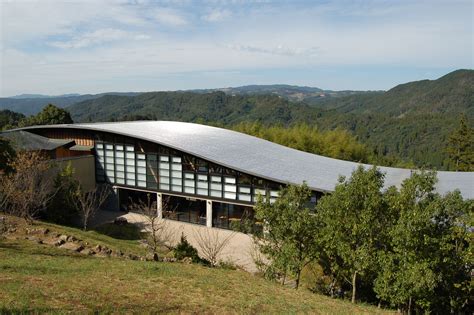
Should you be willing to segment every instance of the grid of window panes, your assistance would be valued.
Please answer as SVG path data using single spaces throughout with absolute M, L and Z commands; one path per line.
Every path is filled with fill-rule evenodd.
M 171 190 L 175 192 L 182 192 L 182 183 L 183 185 L 182 178 L 182 170 L 181 157 L 171 157 Z
M 119 184 L 125 184 L 125 159 L 124 146 L 122 145 L 115 145 L 115 158 L 116 178 L 116 183 Z
M 115 157 L 114 150 L 114 145 L 112 144 L 105 144 L 105 169 L 106 181 L 110 183 L 115 183 L 115 166 L 114 155 Z
M 105 182 L 105 162 L 104 145 L 101 143 L 97 143 L 95 148 L 96 152 L 96 160 L 95 158 L 96 164 L 96 181 L 99 182 Z
M 136 182 L 136 173 L 135 168 L 136 164 L 135 157 L 134 146 L 129 145 L 125 145 L 125 158 L 126 165 L 125 163 L 126 175 L 126 185 L 133 186 L 135 186 Z
M 147 176 L 147 188 L 152 189 L 158 189 L 159 178 L 158 173 L 158 166 L 157 155 L 155 154 L 147 154 L 147 172 L 146 170 Z
M 245 203 L 255 203 L 258 195 L 262 195 L 264 199 L 273 202 L 278 198 L 279 184 L 271 182 L 213 164 L 197 158 L 168 149 L 157 146 L 157 153 L 143 152 L 142 148 L 135 150 L 135 145 L 106 143 L 97 142 L 95 147 L 96 153 L 96 177 L 97 181 L 148 189 L 175 192 L 179 194 L 183 193 L 188 195 L 207 196 L 211 198 L 233 200 Z
M 160 156 L 159 159 L 159 179 L 160 177 L 159 184 L 159 188 L 162 190 L 169 190 L 170 188 L 170 165 L 169 156 Z

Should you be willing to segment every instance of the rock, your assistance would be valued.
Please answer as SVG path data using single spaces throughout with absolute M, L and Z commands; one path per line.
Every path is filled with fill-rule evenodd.
M 66 242 L 64 240 L 60 239 L 59 239 L 55 242 L 55 246 L 60 246 L 64 244 Z
M 45 229 L 41 229 L 41 233 L 44 235 L 48 234 L 50 231 L 48 228 L 43 228 Z
M 67 242 L 63 244 L 59 247 L 62 248 L 67 249 L 73 251 L 79 252 L 83 250 L 85 248 L 80 244 L 71 242 Z
M 129 254 L 128 257 L 130 260 L 139 260 L 139 257 L 133 254 Z
M 101 252 L 102 250 L 102 249 L 101 245 L 96 245 L 98 246 L 95 246 L 94 250 L 97 252 Z
M 147 261 L 159 261 L 159 257 L 157 253 L 151 253 L 147 255 L 146 258 Z
M 92 250 L 88 248 L 84 248 L 84 249 L 80 251 L 80 253 L 86 255 L 90 256 L 95 254 L 96 253 Z
M 193 261 L 191 257 L 185 257 L 180 261 L 183 263 L 188 264 L 192 264 Z
M 65 243 L 68 239 L 68 236 L 63 234 L 59 236 L 59 239 L 65 241 Z
M 68 242 L 74 242 L 79 240 L 77 239 L 73 236 L 68 236 L 67 239 Z

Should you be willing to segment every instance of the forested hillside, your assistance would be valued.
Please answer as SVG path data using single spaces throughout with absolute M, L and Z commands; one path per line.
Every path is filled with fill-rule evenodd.
M 383 93 L 369 93 L 353 95 L 334 99 L 327 99 L 319 102 L 317 107 L 329 109 L 337 109 L 338 112 L 345 113 L 382 113 L 392 117 L 403 117 L 409 114 L 420 114 L 443 113 L 455 114 L 464 113 L 470 115 L 474 115 L 474 70 L 457 70 L 446 75 L 436 80 L 424 80 L 401 84 Z
M 134 120 L 141 119 L 173 120 L 217 124 L 228 127 L 243 122 L 258 122 L 268 126 L 277 124 L 285 126 L 301 123 L 324 130 L 332 130 L 338 128 L 351 131 L 362 143 L 375 150 L 375 156 L 385 159 L 394 157 L 413 162 L 418 166 L 440 169 L 452 169 L 446 151 L 448 135 L 458 126 L 461 113 L 465 113 L 470 126 L 474 123 L 474 70 L 457 70 L 436 80 L 426 80 L 402 84 L 386 92 L 373 92 L 320 100 L 315 103 L 293 102 L 278 95 L 261 95 L 260 92 L 277 87 L 283 88 L 288 86 L 269 86 L 257 90 L 254 85 L 243 89 L 241 94 L 234 95 L 220 91 L 208 93 L 182 92 L 155 92 L 141 94 L 133 97 L 108 95 L 69 106 L 73 118 L 76 122 Z M 253 96 L 250 90 L 258 94 Z
M 39 113 L 42 109 L 42 108 L 48 104 L 53 104 L 59 107 L 66 107 L 76 103 L 91 99 L 98 98 L 104 95 L 126 95 L 130 96 L 139 94 L 137 93 L 103 93 L 101 94 L 96 94 L 74 95 L 76 94 L 57 96 L 48 96 L 32 94 L 26 94 L 14 97 L 4 98 L 0 98 L 0 110 L 9 110 L 24 114 L 25 115 L 33 115 Z
M 105 96 L 100 98 L 79 103 L 69 107 L 73 119 L 78 122 L 93 121 L 128 120 L 146 119 L 151 120 L 171 120 L 195 122 L 219 123 L 229 125 L 244 121 L 259 121 L 269 124 L 288 124 L 299 121 L 314 123 L 320 112 L 305 104 L 294 104 L 283 98 L 271 95 L 237 96 L 228 95 L 223 92 L 214 92 L 205 94 L 188 92 L 153 92 L 144 93 L 134 97 L 116 96 Z

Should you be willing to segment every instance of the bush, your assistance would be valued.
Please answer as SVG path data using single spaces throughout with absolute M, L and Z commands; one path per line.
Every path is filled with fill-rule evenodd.
M 187 240 L 183 233 L 181 236 L 180 243 L 175 247 L 174 252 L 174 256 L 179 260 L 181 260 L 187 257 L 191 258 L 193 262 L 194 263 L 198 263 L 207 264 L 207 261 L 199 257 L 197 249 L 192 246 Z

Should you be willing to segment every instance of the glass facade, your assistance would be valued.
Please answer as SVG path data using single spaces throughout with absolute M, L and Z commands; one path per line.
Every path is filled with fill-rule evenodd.
M 105 182 L 126 188 L 144 189 L 163 193 L 164 208 L 163 217 L 174 220 L 206 225 L 206 203 L 203 199 L 212 200 L 212 223 L 214 227 L 229 229 L 237 229 L 248 219 L 253 221 L 253 228 L 261 229 L 261 223 L 255 222 L 254 213 L 252 206 L 260 196 L 265 200 L 273 202 L 279 197 L 280 184 L 227 168 L 204 160 L 197 157 L 156 144 L 137 140 L 132 144 L 131 139 L 115 137 L 109 134 L 101 141 L 96 141 L 95 147 L 96 155 L 96 181 Z M 322 194 L 318 192 L 313 192 L 310 202 L 313 207 Z
M 199 158 L 155 144 L 146 142 L 138 142 L 134 144 L 107 142 L 96 142 L 95 148 L 96 154 L 96 178 L 98 182 L 104 182 L 134 188 L 152 190 L 191 197 L 219 200 L 225 200 L 240 204 L 254 204 L 259 194 L 273 202 L 278 196 L 279 184 L 265 180 L 213 164 Z M 144 149 L 151 150 L 144 153 Z

